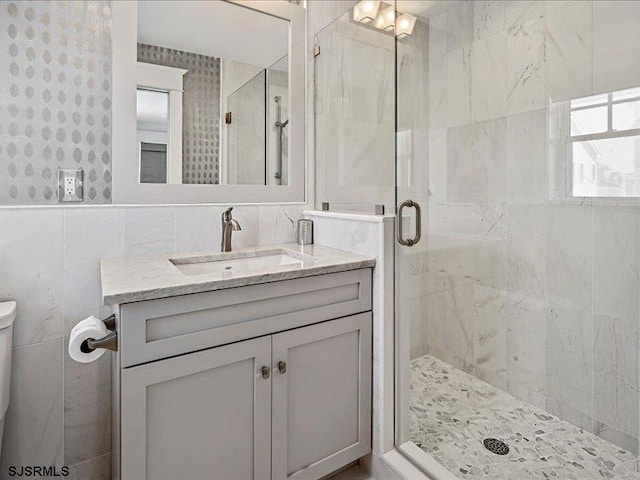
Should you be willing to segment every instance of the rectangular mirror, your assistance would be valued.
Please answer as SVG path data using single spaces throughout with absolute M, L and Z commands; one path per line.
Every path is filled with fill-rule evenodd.
M 119 203 L 232 203 L 304 202 L 305 19 L 303 7 L 280 1 L 219 1 L 197 2 L 148 0 L 143 2 L 115 2 L 114 7 L 114 93 L 114 200 Z

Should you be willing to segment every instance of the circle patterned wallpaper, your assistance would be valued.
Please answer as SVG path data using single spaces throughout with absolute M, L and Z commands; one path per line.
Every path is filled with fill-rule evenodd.
M 2 1 L 0 5 L 0 149 L 0 204 L 56 204 L 57 168 L 84 168 L 84 203 L 111 203 L 111 1 Z
M 147 63 L 163 65 L 188 70 L 183 79 L 183 184 L 217 184 L 219 167 L 220 117 L 220 59 L 158 46 L 139 43 L 137 53 L 138 61 Z

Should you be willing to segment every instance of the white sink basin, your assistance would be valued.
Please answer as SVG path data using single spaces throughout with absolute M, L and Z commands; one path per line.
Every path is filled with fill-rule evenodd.
M 283 266 L 294 265 L 298 265 L 302 266 L 304 260 L 292 256 L 285 253 L 252 252 L 248 255 L 240 258 L 228 259 L 224 258 L 216 259 L 211 259 L 207 257 L 194 258 L 190 257 L 173 259 L 169 260 L 185 275 L 196 275 L 228 273 L 245 273 L 253 271 L 263 271 Z

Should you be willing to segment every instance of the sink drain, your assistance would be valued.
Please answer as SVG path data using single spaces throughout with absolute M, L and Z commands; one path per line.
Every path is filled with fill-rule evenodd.
M 495 454 L 500 455 L 505 455 L 509 453 L 509 448 L 507 444 L 497 439 L 492 438 L 488 438 L 483 441 L 485 448 Z

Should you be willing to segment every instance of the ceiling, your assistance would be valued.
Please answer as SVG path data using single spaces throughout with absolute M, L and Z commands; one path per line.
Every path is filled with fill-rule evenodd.
M 289 21 L 231 3 L 222 1 L 201 1 L 189 2 L 170 0 L 147 0 L 138 3 L 138 42 L 209 56 L 224 58 L 267 68 L 287 54 L 289 39 Z
M 458 0 L 449 0 L 445 1 L 441 0 L 397 0 L 396 9 L 399 11 L 412 14 L 419 17 L 426 18 L 431 17 L 440 13 L 443 11 L 454 7 L 462 1 Z

